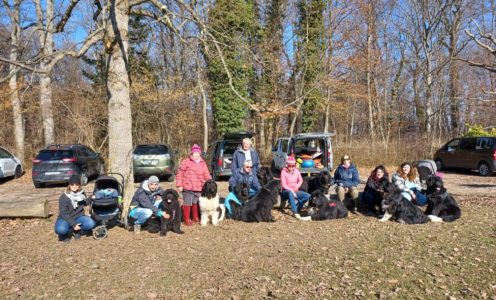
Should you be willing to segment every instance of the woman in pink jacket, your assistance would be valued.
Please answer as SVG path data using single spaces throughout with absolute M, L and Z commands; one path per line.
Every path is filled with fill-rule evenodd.
M 299 189 L 303 182 L 302 176 L 295 166 L 296 162 L 295 158 L 291 156 L 288 156 L 286 162 L 286 167 L 282 170 L 280 175 L 282 192 L 281 193 L 281 199 L 288 199 L 290 203 L 293 216 L 299 218 L 299 213 L 304 204 L 309 200 L 310 194 L 299 190 Z M 296 205 L 296 201 L 298 202 Z
M 191 149 L 191 153 L 188 158 L 182 160 L 176 175 L 176 185 L 179 191 L 182 192 L 184 202 L 183 203 L 182 210 L 184 223 L 188 226 L 192 225 L 191 216 L 191 211 L 193 222 L 198 223 L 199 221 L 199 209 L 198 202 L 201 191 L 205 182 L 211 178 L 206 162 L 201 158 L 201 147 L 196 144 L 194 144 Z

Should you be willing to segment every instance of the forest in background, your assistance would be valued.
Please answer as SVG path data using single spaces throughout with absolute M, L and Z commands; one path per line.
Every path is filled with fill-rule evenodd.
M 478 124 L 488 129 L 495 125 L 496 101 L 496 1 L 462 0 L 349 1 L 335 0 L 227 0 L 209 1 L 155 0 L 113 1 L 2 0 L 0 7 L 0 141 L 28 164 L 37 151 L 45 145 L 55 143 L 83 143 L 104 154 L 112 170 L 129 156 L 129 147 L 141 143 L 167 143 L 185 155 L 193 142 L 206 146 L 227 132 L 247 130 L 256 132 L 255 144 L 267 163 L 271 147 L 278 137 L 304 132 L 323 131 L 336 133 L 334 148 L 336 153 L 348 152 L 360 163 L 396 162 L 430 156 L 433 150 L 450 138 L 465 133 L 467 124 Z

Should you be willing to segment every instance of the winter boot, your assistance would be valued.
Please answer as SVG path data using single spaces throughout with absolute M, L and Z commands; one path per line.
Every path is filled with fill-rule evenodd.
M 137 224 L 136 224 L 134 226 L 134 233 L 136 234 L 140 234 L 141 230 L 141 225 Z
M 198 203 L 194 204 L 192 206 L 193 223 L 197 223 L 201 222 L 199 220 L 199 207 Z
M 186 226 L 191 226 L 192 224 L 191 219 L 190 221 L 190 216 L 191 206 L 182 205 L 183 219 Z

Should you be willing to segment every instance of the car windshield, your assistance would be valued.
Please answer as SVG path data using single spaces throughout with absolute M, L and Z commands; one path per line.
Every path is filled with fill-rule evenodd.
M 41 160 L 60 160 L 66 158 L 70 158 L 74 157 L 73 152 L 72 150 L 43 150 L 37 155 L 36 159 Z
M 168 153 L 168 149 L 167 147 L 162 145 L 157 145 L 159 146 L 140 146 L 135 149 L 134 154 L 137 155 L 159 155 L 166 154 Z

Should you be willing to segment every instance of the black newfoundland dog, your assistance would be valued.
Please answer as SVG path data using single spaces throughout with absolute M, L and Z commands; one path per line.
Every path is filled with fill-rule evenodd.
M 241 210 L 241 220 L 245 222 L 274 222 L 275 220 L 272 214 L 272 209 L 274 205 L 277 201 L 278 191 L 275 189 L 270 189 L 263 187 L 254 197 L 245 202 Z
M 461 217 L 461 210 L 456 201 L 447 191 L 444 185 L 442 178 L 436 176 L 432 176 L 427 179 L 426 183 L 427 187 L 426 193 L 428 200 L 428 205 L 425 213 L 429 215 L 434 215 L 439 217 L 445 222 L 453 222 Z
M 307 192 L 311 194 L 316 191 L 319 191 L 325 194 L 329 194 L 329 190 L 332 185 L 334 184 L 334 180 L 332 175 L 331 175 L 329 171 L 323 170 L 317 176 L 309 177 L 308 184 L 308 188 Z
M 230 201 L 229 205 L 231 210 L 230 211 L 230 218 L 236 220 L 241 220 L 242 218 L 242 213 L 241 211 L 247 201 L 248 201 L 249 197 L 249 191 L 250 187 L 247 183 L 241 182 L 236 185 L 233 192 L 236 196 L 237 198 L 240 202 L 240 204 L 239 204 L 234 201 Z
M 273 173 L 271 171 L 269 167 L 261 167 L 257 172 L 257 177 L 261 185 L 264 186 L 274 179 Z
M 387 187 L 382 204 L 382 208 L 384 212 L 384 217 L 379 221 L 384 222 L 390 220 L 394 220 L 400 223 L 407 224 L 421 224 L 429 222 L 442 222 L 442 219 L 436 216 L 430 215 L 426 215 L 415 205 L 410 201 L 402 196 L 402 191 L 397 188 L 394 184 L 390 183 Z
M 147 228 L 148 232 L 152 233 L 156 233 L 160 231 L 160 236 L 166 236 L 167 232 L 171 231 L 178 234 L 183 234 L 184 232 L 180 229 L 182 216 L 181 212 L 181 208 L 179 204 L 178 198 L 179 198 L 177 191 L 172 189 L 168 189 L 161 192 L 162 201 L 159 206 L 158 209 L 164 211 L 171 217 L 167 219 L 163 218 L 155 218 L 150 220 L 150 224 Z
M 346 218 L 348 215 L 348 210 L 341 201 L 329 200 L 323 192 L 318 190 L 311 193 L 310 203 L 311 207 L 309 211 L 309 216 L 301 217 L 298 219 L 306 221 L 310 220 L 315 221 L 335 219 Z

